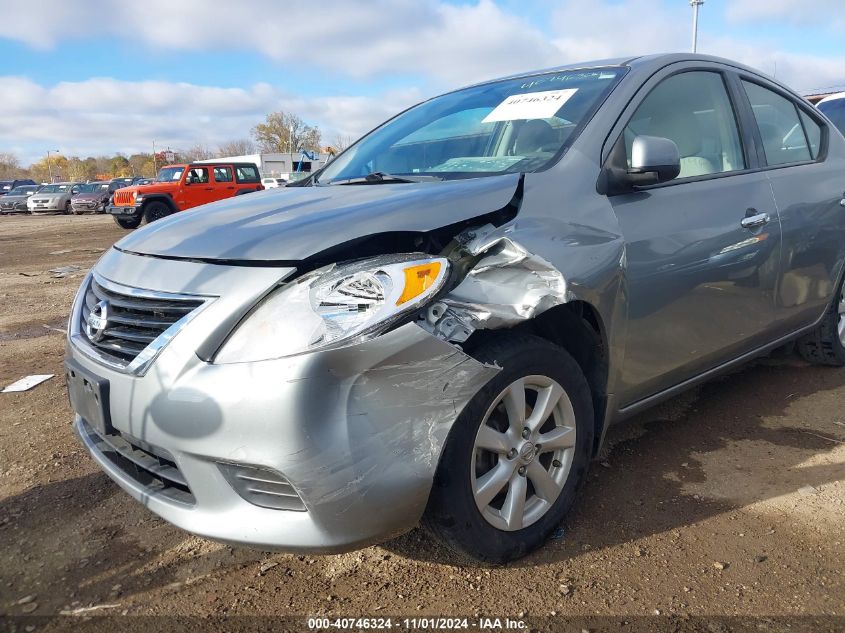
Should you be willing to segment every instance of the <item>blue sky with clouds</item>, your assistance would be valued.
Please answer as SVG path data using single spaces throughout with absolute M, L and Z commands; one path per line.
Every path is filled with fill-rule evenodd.
M 0 0 L 0 59 L 4 59 L 0 105 L 0 151 L 13 151 L 25 164 L 56 148 L 69 156 L 147 150 L 154 138 L 160 146 L 186 147 L 199 143 L 210 145 L 248 136 L 251 127 L 272 110 L 288 108 L 322 129 L 326 143 L 338 135 L 357 136 L 402 107 L 459 85 L 509 73 L 597 58 L 689 49 L 691 15 L 688 0 L 325 0 L 318 3 L 280 3 L 275 0 L 144 0 L 135 3 L 116 0 Z M 700 16 L 700 51 L 734 58 L 776 75 L 800 91 L 845 84 L 845 53 L 840 40 L 845 21 L 842 0 L 706 0 Z

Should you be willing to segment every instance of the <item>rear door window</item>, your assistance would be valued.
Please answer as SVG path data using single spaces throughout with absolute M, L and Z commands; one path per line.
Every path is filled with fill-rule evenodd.
M 813 158 L 796 103 L 777 93 L 752 82 L 743 80 L 742 83 L 749 98 L 762 140 L 767 163 L 771 166 L 809 161 Z
M 238 183 L 260 183 L 260 177 L 257 169 L 254 165 L 236 166 L 236 178 Z
M 228 166 L 218 166 L 214 168 L 214 176 L 215 182 L 220 183 L 229 183 L 233 181 L 232 167 Z

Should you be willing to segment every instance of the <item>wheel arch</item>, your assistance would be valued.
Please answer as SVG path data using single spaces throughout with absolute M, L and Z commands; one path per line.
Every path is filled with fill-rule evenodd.
M 179 210 L 177 206 L 173 200 L 171 195 L 166 193 L 157 193 L 148 195 L 144 194 L 144 200 L 141 206 L 141 213 L 143 214 L 146 208 L 150 202 L 161 202 L 167 205 L 174 212 Z
M 529 334 L 539 337 L 565 349 L 578 364 L 585 376 L 590 387 L 594 414 L 594 437 L 593 456 L 597 454 L 602 440 L 608 404 L 608 385 L 610 365 L 610 349 L 607 329 L 599 310 L 586 300 L 575 300 L 554 307 L 531 319 L 522 322 L 510 328 L 477 331 L 466 341 L 465 348 L 471 355 L 473 347 L 506 333 Z

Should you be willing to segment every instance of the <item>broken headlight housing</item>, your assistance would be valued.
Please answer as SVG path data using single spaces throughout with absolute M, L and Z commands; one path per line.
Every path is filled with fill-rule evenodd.
M 370 339 L 384 332 L 410 312 L 421 307 L 438 294 L 448 277 L 449 263 L 447 259 L 421 254 L 376 257 L 347 264 L 330 266 L 305 275 L 272 292 L 241 322 L 221 348 L 214 361 L 218 363 L 251 362 L 285 357 Z

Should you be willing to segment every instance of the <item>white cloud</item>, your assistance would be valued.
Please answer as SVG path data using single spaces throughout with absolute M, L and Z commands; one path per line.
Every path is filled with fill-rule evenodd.
M 488 0 L 449 5 L 445 0 L 370 0 L 361 3 L 338 0 L 280 5 L 276 0 L 244 0 L 212 3 L 207 0 L 147 0 L 143 2 L 40 0 L 35 11 L 32 2 L 6 2 L 2 37 L 15 39 L 40 50 L 49 50 L 62 40 L 122 37 L 163 52 L 247 50 L 279 62 L 346 77 L 403 80 L 408 87 L 385 94 L 362 96 L 371 89 L 364 84 L 360 93 L 306 98 L 262 82 L 245 88 L 208 87 L 187 83 L 100 78 L 44 86 L 24 77 L 3 77 L 4 96 L 0 103 L 0 147 L 25 147 L 40 155 L 42 145 L 58 147 L 71 154 L 147 150 L 153 138 L 177 148 L 200 142 L 211 145 L 244 135 L 269 112 L 285 108 L 322 127 L 327 142 L 337 133 L 356 136 L 410 104 L 445 89 L 510 73 L 593 59 L 688 49 L 690 16 L 687 0 L 542 0 L 531 6 L 531 22 L 520 4 L 510 2 L 511 10 Z M 703 29 L 700 40 L 701 52 L 732 58 L 758 68 L 801 90 L 845 83 L 845 55 L 824 56 L 793 52 L 798 43 L 735 36 Z M 841 0 L 735 0 L 725 5 L 707 3 L 705 11 L 722 11 L 729 21 L 752 24 L 763 21 L 832 24 L 842 15 Z
M 394 91 L 371 97 L 342 97 L 336 96 L 305 98 L 282 92 L 266 84 L 257 84 L 249 88 L 216 88 L 184 83 L 149 81 L 130 82 L 106 78 L 96 78 L 80 82 L 64 82 L 51 86 L 43 86 L 22 77 L 0 77 L 0 83 L 9 96 L 0 101 L 0 147 L 22 147 L 21 158 L 26 162 L 39 158 L 45 149 L 58 149 L 67 155 L 91 155 L 150 150 L 154 138 L 160 147 L 167 145 L 176 148 L 202 143 L 213 147 L 225 141 L 248 136 L 252 127 L 261 121 L 268 112 L 281 109 L 298 113 L 310 123 L 319 125 L 327 143 L 337 134 L 357 136 L 373 127 L 396 112 L 422 99 L 417 90 Z
M 98 0 L 73 5 L 65 0 L 41 0 L 41 10 L 35 13 L 27 3 L 19 2 L 3 11 L 3 37 L 21 41 L 35 48 L 49 49 L 61 40 L 109 36 L 131 37 L 158 50 L 214 50 L 249 49 L 281 63 L 308 63 L 353 77 L 371 77 L 381 73 L 420 74 L 449 84 L 465 83 L 556 63 L 559 53 L 540 30 L 516 15 L 507 12 L 490 0 L 478 0 L 476 4 L 454 5 L 443 2 L 423 2 L 408 0 L 368 0 L 362 3 L 345 0 L 322 0 L 319 4 L 296 2 L 281 5 L 275 0 L 245 0 L 211 3 L 206 0 L 146 0 L 142 2 L 113 2 Z
M 728 18 L 735 21 L 748 22 L 767 22 L 776 21 L 797 24 L 814 24 L 837 28 L 845 23 L 845 16 L 842 11 L 843 5 L 841 0 L 782 0 L 736 0 L 728 5 L 726 12 Z

